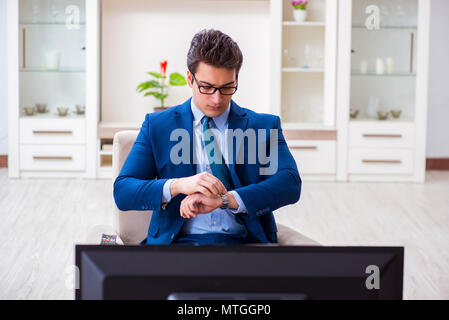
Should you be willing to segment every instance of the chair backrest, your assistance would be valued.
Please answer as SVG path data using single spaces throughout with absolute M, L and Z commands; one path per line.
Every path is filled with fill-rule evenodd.
M 120 237 L 125 245 L 138 244 L 147 237 L 147 233 L 152 214 L 152 211 L 122 211 L 118 209 L 113 200 L 114 227 L 117 233 Z M 132 131 L 121 131 L 115 134 L 113 142 L 113 166 L 112 177 L 114 181 L 118 175 L 140 131 L 134 130 Z M 315 246 L 320 244 L 288 227 L 281 224 L 277 224 L 278 228 L 278 241 L 279 245 L 304 245 Z
M 147 233 L 149 225 L 151 219 L 152 211 L 120 211 L 113 200 L 114 227 L 124 244 L 138 244 L 147 237 Z M 113 140 L 113 155 L 112 178 L 114 182 L 116 179 L 133 146 L 139 132 L 136 130 L 128 130 L 126 131 L 121 131 L 116 133 Z

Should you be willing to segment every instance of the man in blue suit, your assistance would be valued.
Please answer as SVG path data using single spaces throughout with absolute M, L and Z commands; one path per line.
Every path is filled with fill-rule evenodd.
M 231 99 L 238 86 L 238 74 L 244 58 L 237 44 L 227 35 L 217 30 L 203 30 L 194 36 L 187 57 L 188 83 L 192 90 L 192 98 L 182 104 L 161 112 L 147 114 L 135 143 L 114 184 L 114 198 L 119 210 L 153 210 L 147 238 L 141 244 L 222 244 L 277 243 L 277 229 L 273 212 L 280 207 L 297 202 L 300 198 L 301 181 L 295 161 L 290 152 L 283 136 L 279 116 L 257 113 L 239 106 Z

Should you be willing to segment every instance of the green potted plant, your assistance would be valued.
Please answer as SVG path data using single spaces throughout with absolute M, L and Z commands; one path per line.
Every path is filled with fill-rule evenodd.
M 143 82 L 138 85 L 136 90 L 140 93 L 145 92 L 143 96 L 152 96 L 160 101 L 160 106 L 154 107 L 154 111 L 159 111 L 167 109 L 164 103 L 165 100 L 168 96 L 168 90 L 169 86 L 183 86 L 187 84 L 186 79 L 181 74 L 176 72 L 172 73 L 168 76 L 169 80 L 167 85 L 167 76 L 166 71 L 167 65 L 167 61 L 162 61 L 164 62 L 160 62 L 160 73 L 154 72 L 148 72 L 148 74 L 154 78 L 156 78 L 145 82 Z

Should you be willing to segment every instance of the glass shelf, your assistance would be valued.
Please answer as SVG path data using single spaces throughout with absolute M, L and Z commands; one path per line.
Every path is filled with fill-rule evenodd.
M 28 67 L 26 68 L 21 68 L 18 70 L 22 73 L 31 72 L 40 72 L 59 73 L 84 73 L 86 69 L 82 68 L 61 68 L 53 70 L 51 69 L 47 69 L 44 67 Z
M 325 23 L 320 21 L 308 21 L 304 22 L 288 21 L 283 21 L 283 26 L 295 26 L 314 27 L 324 27 L 325 25 Z
M 295 72 L 312 73 L 324 73 L 324 68 L 310 68 L 292 67 L 284 67 L 283 69 L 282 67 L 282 72 Z
M 361 25 L 353 25 L 352 28 L 357 29 L 363 29 L 369 31 L 373 31 L 392 30 L 417 30 L 417 26 L 380 26 L 380 28 L 371 30 L 366 27 L 367 26 Z
M 23 21 L 19 22 L 19 25 L 51 25 L 62 26 L 66 26 L 66 22 L 58 22 L 42 21 L 34 22 Z M 85 26 L 86 23 L 84 22 L 80 22 L 79 25 L 81 26 Z M 68 24 L 71 25 L 76 25 L 74 24 Z
M 56 111 L 52 111 L 44 113 L 36 113 L 33 115 L 26 115 L 25 112 L 21 111 L 19 115 L 20 118 L 27 119 L 83 119 L 85 118 L 85 114 L 78 114 L 74 111 L 69 111 L 69 114 L 65 116 L 59 116 L 59 115 Z
M 367 123 L 374 123 L 372 122 L 379 123 L 413 123 L 414 119 L 409 117 L 389 118 L 385 120 L 381 120 L 377 118 L 361 117 L 359 118 L 350 118 L 350 122 Z
M 416 75 L 416 73 L 396 73 L 390 74 L 386 73 L 382 74 L 378 74 L 373 72 L 365 73 L 365 74 L 358 72 L 352 72 L 351 75 L 354 76 L 359 76 L 378 77 L 415 77 Z

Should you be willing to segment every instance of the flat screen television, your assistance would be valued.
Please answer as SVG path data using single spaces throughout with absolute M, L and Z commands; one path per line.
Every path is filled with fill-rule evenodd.
M 305 299 L 403 299 L 403 277 L 404 247 L 317 247 L 261 245 L 217 246 L 210 245 L 190 246 L 164 245 L 160 246 L 119 246 L 97 245 L 76 245 L 76 264 L 79 269 L 79 289 L 75 290 L 76 299 L 196 299 L 221 300 L 246 299 L 250 300 Z

